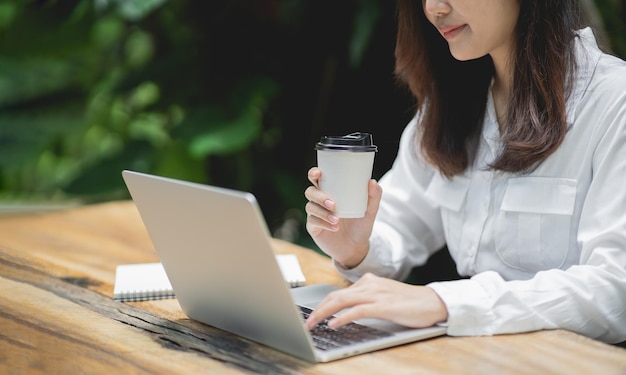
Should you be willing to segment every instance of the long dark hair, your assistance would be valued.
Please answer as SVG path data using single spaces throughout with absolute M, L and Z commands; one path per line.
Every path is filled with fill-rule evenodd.
M 494 72 L 493 63 L 489 55 L 471 61 L 458 61 L 450 53 L 447 43 L 425 17 L 422 0 L 398 0 L 398 25 L 396 51 L 396 75 L 409 89 L 415 97 L 421 113 L 420 131 L 417 135 L 424 158 L 439 169 L 442 174 L 448 177 L 463 173 L 475 156 L 487 101 L 487 95 Z M 514 173 L 528 171 L 544 160 L 558 148 L 567 133 L 566 101 L 575 68 L 575 32 L 579 25 L 579 14 L 576 0 L 525 0 L 520 2 L 520 13 L 516 29 L 515 49 L 512 58 L 514 62 L 513 90 L 510 97 L 506 122 L 502 134 L 503 150 L 490 167 L 495 170 Z

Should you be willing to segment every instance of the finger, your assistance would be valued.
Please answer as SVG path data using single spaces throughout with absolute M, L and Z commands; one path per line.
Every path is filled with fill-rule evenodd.
M 364 302 L 363 299 L 363 294 L 358 290 L 353 292 L 352 287 L 348 287 L 331 293 L 319 304 L 306 321 L 306 326 L 308 329 L 312 329 L 323 320 L 332 316 L 343 310 L 354 306 Z M 339 323 L 343 322 L 339 319 Z
M 320 204 L 313 201 L 308 201 L 305 206 L 305 211 L 309 217 L 316 217 L 321 219 L 329 223 L 335 225 L 339 223 L 339 219 L 333 211 L 332 212 L 332 207 L 334 207 L 334 202 L 325 202 L 327 206 L 323 207 Z M 328 208 L 329 205 L 331 208 Z
M 336 329 L 340 327 L 353 322 L 356 320 L 364 318 L 375 318 L 376 308 L 374 304 L 366 303 L 363 304 L 355 305 L 330 319 L 328 323 L 328 327 Z
M 382 196 L 382 188 L 375 179 L 371 179 L 368 184 L 368 194 L 370 198 L 376 201 L 380 201 L 380 199 Z
M 319 187 L 318 183 L 321 175 L 321 170 L 317 167 L 314 167 L 310 168 L 307 175 L 309 180 L 314 186 Z
M 326 230 L 330 231 L 335 232 L 339 229 L 338 219 L 332 215 L 328 215 L 326 220 L 324 220 L 319 217 L 312 215 L 308 215 L 307 218 L 306 227 L 307 231 L 311 234 L 317 233 L 322 230 Z
M 326 209 L 331 211 L 335 209 L 335 202 L 326 194 L 318 188 L 313 186 L 309 186 L 305 191 L 305 196 L 308 201 L 313 202 L 317 204 L 326 208 Z
M 320 322 L 336 313 L 342 309 L 340 304 L 337 304 L 337 300 L 335 299 L 335 295 L 342 291 L 337 291 L 331 293 L 322 300 L 318 305 L 312 312 L 308 318 L 305 323 L 306 328 L 310 330 L 317 326 Z
M 379 306 L 377 310 L 377 301 L 374 297 L 374 292 L 377 283 L 383 279 L 371 273 L 366 273 L 358 280 L 348 288 L 335 292 L 334 299 L 340 299 L 341 307 L 341 313 L 329 320 L 328 325 L 332 328 L 338 328 L 355 320 L 363 318 L 371 318 L 380 315 Z
M 376 214 L 378 210 L 382 196 L 382 187 L 378 184 L 376 180 L 372 179 L 368 183 L 368 197 L 367 212 Z

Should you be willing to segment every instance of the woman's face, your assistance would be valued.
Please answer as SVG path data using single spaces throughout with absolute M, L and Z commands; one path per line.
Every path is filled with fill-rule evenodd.
M 451 54 L 458 60 L 469 60 L 479 58 L 489 54 L 494 58 L 508 58 L 513 47 L 514 33 L 520 10 L 519 0 L 423 0 L 424 13 L 428 19 L 438 30 L 442 36 L 448 42 Z

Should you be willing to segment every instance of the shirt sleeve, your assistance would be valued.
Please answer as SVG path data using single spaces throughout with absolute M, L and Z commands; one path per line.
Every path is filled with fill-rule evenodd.
M 370 242 L 370 249 L 367 255 L 359 265 L 351 269 L 346 269 L 336 264 L 338 271 L 349 280 L 354 281 L 364 274 L 370 272 L 385 277 L 404 281 L 413 267 L 424 264 L 431 254 L 442 248 L 446 244 L 439 209 L 425 197 L 425 192 L 435 172 L 431 166 L 420 160 L 417 151 L 414 147 L 417 117 L 407 125 L 401 137 L 397 156 L 392 167 L 380 180 L 383 194 Z
M 449 309 L 448 335 L 487 335 L 522 332 L 544 329 L 565 329 L 606 342 L 613 343 L 626 340 L 626 190 L 624 186 L 626 171 L 626 91 L 611 97 L 612 106 L 604 107 L 596 118 L 599 123 L 608 124 L 602 127 L 603 134 L 594 133 L 591 141 L 592 145 L 598 139 L 592 163 L 593 169 L 593 179 L 585 199 L 577 234 L 577 240 L 581 249 L 579 263 L 565 270 L 553 269 L 539 272 L 529 280 L 506 281 L 498 273 L 489 271 L 480 273 L 467 280 L 434 283 L 427 285 L 436 291 Z

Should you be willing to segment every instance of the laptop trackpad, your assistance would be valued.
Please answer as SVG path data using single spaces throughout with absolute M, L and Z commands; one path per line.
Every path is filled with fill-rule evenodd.
M 290 289 L 294 302 L 298 305 L 307 307 L 311 308 L 315 308 L 327 294 L 339 288 L 331 285 L 325 284 L 312 284 L 314 285 L 309 285 Z

